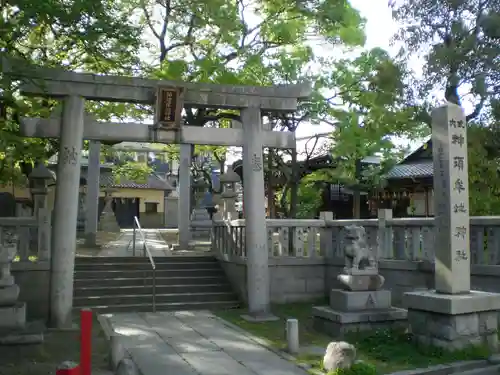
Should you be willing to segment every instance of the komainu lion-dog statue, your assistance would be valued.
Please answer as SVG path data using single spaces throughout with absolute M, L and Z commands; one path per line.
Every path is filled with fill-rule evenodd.
M 347 272 L 360 269 L 360 264 L 364 264 L 368 263 L 368 266 L 363 268 L 377 269 L 377 262 L 373 253 L 366 242 L 366 229 L 361 226 L 351 225 L 344 228 L 345 234 L 345 249 L 344 247 L 345 264 L 344 271 Z

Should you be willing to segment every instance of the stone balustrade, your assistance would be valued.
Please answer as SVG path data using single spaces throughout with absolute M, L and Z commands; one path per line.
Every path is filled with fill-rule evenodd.
M 38 211 L 38 217 L 0 217 L 0 246 L 4 246 L 13 242 L 16 244 L 19 263 L 34 262 L 48 262 L 50 259 L 50 245 L 51 223 L 51 215 L 49 209 L 40 208 Z
M 300 220 L 296 219 L 267 219 L 268 249 L 270 258 L 292 257 L 297 258 L 343 258 L 344 227 L 350 225 L 360 225 L 366 228 L 368 245 L 376 250 L 379 259 L 407 260 L 414 261 L 426 260 L 433 263 L 434 257 L 434 218 L 405 218 L 338 220 L 328 219 L 330 213 L 321 213 L 327 218 L 323 219 Z M 496 265 L 500 260 L 500 216 L 481 217 L 470 217 L 470 226 L 471 264 L 484 265 Z M 197 227 L 212 225 L 212 242 L 213 250 L 221 256 L 230 258 L 239 257 L 244 259 L 246 255 L 245 244 L 245 219 L 228 221 L 216 220 L 211 223 L 196 223 Z

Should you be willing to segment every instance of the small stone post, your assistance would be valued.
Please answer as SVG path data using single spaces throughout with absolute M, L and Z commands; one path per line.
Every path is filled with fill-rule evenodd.
M 299 353 L 299 324 L 297 319 L 287 319 L 286 324 L 287 349 L 289 353 L 294 354 Z
M 413 335 L 417 341 L 450 349 L 458 349 L 477 344 L 487 344 L 496 351 L 498 343 L 497 333 L 498 327 L 497 314 L 500 309 L 500 294 L 475 291 L 470 291 L 470 252 L 469 233 L 470 229 L 468 181 L 467 140 L 467 126 L 463 110 L 455 104 L 448 103 L 432 111 L 432 140 L 434 165 L 435 245 L 435 291 L 418 291 L 405 293 L 403 301 L 408 309 L 408 319 Z

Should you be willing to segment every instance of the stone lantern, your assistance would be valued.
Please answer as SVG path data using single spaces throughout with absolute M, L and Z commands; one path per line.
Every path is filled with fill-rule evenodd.
M 105 202 L 104 206 L 99 222 L 99 231 L 103 232 L 114 233 L 120 233 L 120 228 L 116 220 L 116 218 L 112 208 L 112 194 L 118 190 L 108 187 L 104 189 L 105 196 L 104 198 Z
M 31 190 L 33 196 L 34 206 L 34 216 L 37 217 L 40 208 L 47 208 L 48 186 L 50 182 L 54 182 L 55 180 L 54 174 L 42 163 L 39 163 L 32 171 L 28 176 L 29 180 L 33 182 Z
M 194 195 L 195 201 L 195 207 L 191 215 L 191 222 L 207 221 L 211 220 L 209 212 L 204 205 L 203 201 L 208 187 L 205 181 L 201 177 L 193 182 Z M 194 227 L 192 229 L 193 238 L 202 239 L 208 238 L 210 235 L 210 230 L 202 229 Z
M 233 169 L 229 168 L 228 171 L 220 176 L 220 182 L 223 187 L 223 191 L 221 195 L 222 201 L 222 217 L 227 220 L 231 220 L 238 219 L 238 215 L 236 209 L 236 200 L 237 194 L 235 190 L 235 184 L 240 181 L 240 177 Z
M 197 179 L 193 179 L 192 184 L 194 195 L 194 203 L 195 208 L 200 208 L 202 205 L 204 196 L 208 186 L 207 185 L 203 178 L 199 178 Z

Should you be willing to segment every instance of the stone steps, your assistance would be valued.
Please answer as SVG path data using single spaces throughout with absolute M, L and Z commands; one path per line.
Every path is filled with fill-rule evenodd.
M 104 297 L 106 296 L 119 295 L 127 296 L 150 295 L 153 293 L 153 285 L 134 285 L 124 286 L 120 285 L 112 288 L 108 286 L 88 287 L 80 287 L 76 289 L 74 294 L 75 298 L 89 297 L 97 295 Z M 215 284 L 201 284 L 157 285 L 155 289 L 157 295 L 163 295 L 193 293 L 203 293 L 232 292 L 229 284 L 225 283 L 217 283 Z
M 113 262 L 109 263 L 97 263 L 79 264 L 75 265 L 75 271 L 108 271 L 111 266 L 114 271 L 130 270 L 135 271 L 143 270 L 147 271 L 151 271 L 152 267 L 150 263 L 143 263 L 130 262 L 116 263 Z M 155 261 L 155 266 L 157 271 L 162 270 L 175 270 L 173 271 L 182 270 L 197 269 L 210 270 L 219 270 L 219 264 L 215 262 L 164 262 L 166 261 L 160 262 Z
M 148 259 L 137 257 L 121 257 L 109 258 L 102 257 L 98 258 L 77 258 L 75 266 L 74 294 L 73 301 L 74 309 L 91 308 L 99 312 L 143 312 L 152 311 L 153 297 L 153 272 Z M 157 267 L 156 272 L 156 295 L 155 300 L 157 310 L 179 310 L 222 308 L 231 308 L 239 306 L 239 302 L 230 285 L 221 266 L 214 257 L 200 256 L 196 257 L 159 257 L 154 259 Z
M 239 301 L 235 300 L 233 301 L 224 301 L 202 302 L 163 303 L 161 304 L 156 304 L 156 310 L 161 311 L 210 310 L 235 309 L 239 307 L 240 305 Z M 98 314 L 115 313 L 142 312 L 152 312 L 152 303 L 149 304 L 123 304 L 112 306 L 103 305 L 101 306 L 93 306 L 92 310 Z
M 137 257 L 129 256 L 126 257 L 116 256 L 105 257 L 78 257 L 76 260 L 76 265 L 91 264 L 113 263 L 114 264 L 129 263 L 133 263 L 150 264 L 148 257 L 136 256 Z M 187 256 L 155 256 L 154 259 L 155 263 L 170 263 L 199 262 L 207 263 L 207 262 L 219 264 L 216 258 L 212 256 L 201 255 L 201 256 Z
M 99 278 L 89 279 L 75 279 L 74 283 L 76 291 L 81 288 L 98 287 L 106 288 L 115 287 L 137 286 L 144 287 L 152 285 L 152 278 L 136 277 L 114 277 L 116 278 L 103 279 Z M 196 285 L 215 284 L 226 283 L 227 281 L 224 274 L 220 274 L 212 276 L 192 276 L 156 277 L 156 286 L 181 285 Z
M 75 272 L 75 279 L 96 279 L 119 278 L 148 278 L 153 276 L 153 271 L 151 268 L 142 270 L 133 269 L 127 270 L 118 270 L 114 269 L 114 265 L 110 264 L 107 269 L 78 271 Z M 218 268 L 194 268 L 190 269 L 171 269 L 167 270 L 163 269 L 159 269 L 155 272 L 157 278 L 174 277 L 195 277 L 200 276 L 211 277 L 220 275 L 223 271 Z

